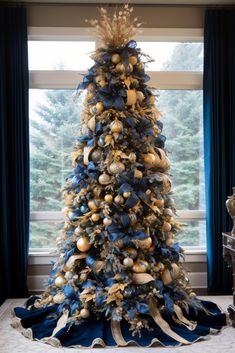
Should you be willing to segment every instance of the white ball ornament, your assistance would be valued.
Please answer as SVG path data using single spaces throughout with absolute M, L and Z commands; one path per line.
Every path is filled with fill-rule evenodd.
M 123 261 L 123 265 L 128 268 L 132 267 L 134 263 L 133 259 L 129 257 L 125 258 Z
M 112 224 L 112 219 L 106 217 L 106 218 L 103 219 L 103 224 L 106 226 L 108 226 Z
M 123 204 L 124 203 L 124 199 L 121 195 L 117 195 L 114 199 L 114 202 L 117 204 Z
M 90 313 L 88 309 L 83 308 L 82 310 L 81 308 L 80 315 L 83 319 L 84 317 L 84 319 L 89 317 L 90 315 Z

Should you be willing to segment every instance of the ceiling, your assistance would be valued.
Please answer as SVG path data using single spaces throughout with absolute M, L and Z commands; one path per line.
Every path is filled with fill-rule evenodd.
M 235 4 L 235 0 L 129 0 L 130 5 L 131 4 L 141 4 L 145 5 L 145 4 L 168 5 L 231 5 Z M 116 0 L 112 1 L 108 0 L 67 0 L 69 1 L 63 0 L 8 0 L 8 2 L 39 3 L 48 3 L 69 4 L 73 3 L 82 4 L 86 4 L 90 3 L 99 4 L 119 4 L 126 3 L 129 1 L 125 0 Z

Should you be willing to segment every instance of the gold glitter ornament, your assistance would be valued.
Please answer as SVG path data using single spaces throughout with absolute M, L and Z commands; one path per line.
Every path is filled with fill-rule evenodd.
M 111 181 L 111 179 L 109 175 L 105 173 L 104 173 L 100 175 L 98 180 L 101 185 L 108 185 Z
M 129 268 L 133 266 L 134 262 L 132 258 L 128 257 L 123 260 L 123 265 L 127 268 Z
M 122 173 L 125 169 L 125 165 L 121 162 L 114 162 L 112 163 L 111 163 L 109 167 L 109 172 L 110 170 L 111 174 L 118 174 Z
M 129 59 L 129 61 L 133 66 L 137 64 L 138 60 L 136 56 L 130 56 Z
M 113 201 L 113 196 L 110 194 L 106 194 L 104 198 L 105 202 L 110 203 Z
M 98 213 L 94 213 L 93 215 L 92 213 L 91 219 L 94 223 L 95 222 L 99 221 L 100 217 L 100 214 Z
M 66 298 L 64 294 L 60 293 L 57 294 L 53 296 L 53 301 L 54 303 L 59 304 L 63 302 L 64 302 L 65 298 Z
M 123 204 L 124 203 L 124 199 L 121 195 L 117 195 L 114 199 L 114 202 L 118 204 Z
M 90 311 L 88 309 L 84 308 L 82 310 L 81 308 L 80 315 L 83 319 L 84 317 L 84 319 L 89 317 L 90 315 Z
M 123 124 L 116 118 L 115 117 L 115 121 L 112 122 L 110 126 L 111 131 L 114 133 L 118 133 L 122 132 L 123 128 Z
M 100 161 L 100 160 L 102 156 L 102 151 L 99 149 L 95 149 L 91 154 L 91 158 L 93 162 L 97 162 Z
M 88 251 L 91 247 L 91 245 L 88 238 L 86 237 L 80 237 L 77 241 L 76 245 L 79 251 L 84 252 Z
M 89 200 L 88 202 L 88 206 L 90 210 L 94 211 L 98 210 L 98 204 L 96 200 Z
M 55 281 L 55 285 L 59 288 L 62 288 L 65 284 L 67 281 L 64 277 L 60 275 L 61 276 L 56 277 Z
M 117 64 L 121 61 L 121 58 L 119 54 L 118 53 L 114 53 L 116 54 L 113 54 L 111 59 L 112 63 Z

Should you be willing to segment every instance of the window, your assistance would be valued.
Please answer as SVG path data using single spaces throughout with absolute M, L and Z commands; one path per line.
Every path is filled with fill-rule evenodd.
M 30 90 L 30 137 L 31 159 L 31 226 L 30 245 L 31 249 L 47 249 L 55 247 L 55 241 L 64 222 L 60 210 L 64 205 L 60 191 L 64 183 L 65 178 L 71 170 L 70 156 L 79 126 L 79 117 L 82 107 L 82 95 L 75 102 L 73 96 L 74 90 L 81 79 L 81 75 L 93 64 L 88 55 L 95 48 L 96 44 L 91 34 L 87 34 L 83 29 L 67 29 L 68 33 L 64 33 L 64 29 L 44 29 L 44 34 L 40 28 L 30 30 L 29 46 Z M 162 120 L 167 141 L 166 145 L 171 163 L 170 173 L 173 181 L 173 196 L 177 205 L 179 220 L 185 225 L 178 238 L 183 246 L 190 249 L 203 249 L 205 245 L 205 210 L 204 187 L 202 108 L 202 70 L 203 56 L 202 33 L 197 30 L 178 31 L 170 30 L 164 38 L 164 29 L 159 36 L 158 30 L 151 30 L 145 29 L 137 41 L 142 51 L 154 58 L 156 62 L 148 64 L 147 69 L 151 78 L 150 84 L 159 88 L 159 95 L 157 99 L 158 107 L 162 113 Z

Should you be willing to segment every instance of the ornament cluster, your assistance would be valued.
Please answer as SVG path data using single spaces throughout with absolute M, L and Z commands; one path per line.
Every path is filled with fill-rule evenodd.
M 153 91 L 147 84 L 149 77 L 145 71 L 146 57 L 141 51 L 134 40 L 127 41 L 123 35 L 119 46 L 114 46 L 112 41 L 107 41 L 105 47 L 97 49 L 92 55 L 95 64 L 87 72 L 77 90 L 87 90 L 82 117 L 81 131 L 72 154 L 73 171 L 67 178 L 63 193 L 65 204 L 63 211 L 66 221 L 57 242 L 60 259 L 54 264 L 49 280 L 47 289 L 34 306 L 40 306 L 58 304 L 59 313 L 66 307 L 69 311 L 69 323 L 77 324 L 91 315 L 104 315 L 118 321 L 124 319 L 129 322 L 134 333 L 149 325 L 145 315 L 149 313 L 149 303 L 154 300 L 160 312 L 173 316 L 175 304 L 185 307 L 194 300 L 195 294 L 190 287 L 188 279 L 182 267 L 182 250 L 174 238 L 180 227 L 174 216 L 176 211 L 174 201 L 171 195 L 171 181 L 169 175 L 170 164 L 165 147 L 165 137 L 162 133 L 163 127 Z M 120 17 L 128 14 L 121 13 Z M 129 11 L 127 6 L 124 11 Z

